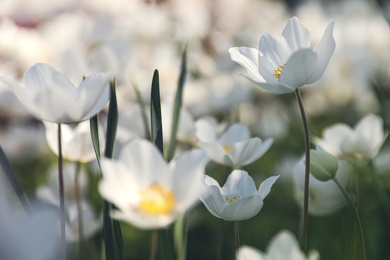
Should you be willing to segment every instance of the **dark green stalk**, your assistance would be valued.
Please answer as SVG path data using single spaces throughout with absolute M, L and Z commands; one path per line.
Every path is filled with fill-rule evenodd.
M 239 223 L 238 221 L 234 221 L 234 224 L 235 238 L 236 252 L 236 254 L 240 246 L 240 242 L 239 229 Z
M 303 218 L 302 229 L 300 238 L 300 242 L 302 250 L 307 254 L 307 244 L 308 222 L 308 215 L 309 193 L 309 188 L 310 166 L 310 141 L 308 125 L 306 116 L 303 104 L 301 95 L 298 88 L 295 92 L 299 107 L 302 119 L 304 131 L 305 139 L 305 147 L 306 161 L 305 172 L 304 195 L 304 201 Z
M 155 260 L 156 258 L 157 253 L 158 237 L 158 232 L 157 230 L 153 230 L 151 236 L 151 243 L 150 256 L 150 260 Z

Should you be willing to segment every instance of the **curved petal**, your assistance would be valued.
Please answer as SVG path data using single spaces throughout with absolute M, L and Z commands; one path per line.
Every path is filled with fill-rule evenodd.
M 235 123 L 237 124 L 232 124 L 221 136 L 218 140 L 218 144 L 219 143 L 224 146 L 232 146 L 237 142 L 238 142 L 249 139 L 250 137 L 250 132 L 247 126 L 245 125 L 239 124 Z
M 108 102 L 110 98 L 110 83 L 111 75 L 104 73 L 96 73 L 85 78 L 77 89 L 79 96 L 80 102 L 79 100 L 80 107 L 79 107 L 75 107 L 71 112 L 73 117 L 77 118 L 81 118 L 82 121 L 89 118 L 101 111 Z M 79 111 L 75 110 L 78 108 Z
M 284 230 L 281 231 L 272 239 L 267 248 L 267 251 L 269 259 L 306 259 L 305 255 L 301 251 L 298 243 L 294 235 L 290 231 Z
M 264 258 L 262 253 L 263 252 L 261 252 L 255 248 L 248 246 L 241 246 L 237 252 L 236 256 L 236 260 L 265 260 L 265 255 Z
M 217 142 L 217 135 L 216 131 L 218 124 L 215 118 L 209 117 L 206 116 L 199 119 L 195 122 L 196 131 L 196 135 L 199 140 L 199 141 L 212 143 L 213 142 Z
M 315 143 L 320 146 L 326 151 L 334 156 L 339 158 L 343 156 L 341 149 L 341 144 L 346 141 L 352 136 L 354 135 L 354 131 L 348 125 L 341 123 L 339 123 L 327 128 L 323 131 L 323 139 L 317 139 L 316 138 Z
M 135 177 L 129 173 L 127 169 L 125 164 L 120 161 L 115 161 L 105 158 L 101 158 L 101 162 L 103 177 L 98 186 L 101 196 L 107 200 L 115 204 L 117 207 L 125 209 L 133 205 L 137 205 L 139 198 L 138 194 L 137 181 Z
M 259 193 L 257 194 L 263 198 L 261 199 L 265 199 L 265 198 L 269 193 L 270 192 L 273 185 L 279 177 L 280 176 L 272 176 L 266 179 L 266 180 L 262 182 L 257 193 Z
M 371 114 L 369 114 L 359 121 L 355 127 L 355 131 L 362 143 L 369 144 L 364 146 L 362 151 L 366 151 L 367 155 L 372 158 L 376 156 L 382 145 L 386 137 L 383 131 L 383 121 L 381 117 Z
M 317 61 L 317 54 L 310 49 L 301 49 L 292 55 L 287 62 L 280 77 L 280 85 L 288 86 L 294 90 L 305 85 L 312 74 L 314 67 Z
M 257 190 L 254 182 L 251 176 L 249 176 L 247 172 L 242 170 L 234 170 L 228 177 L 223 187 L 222 188 L 222 195 L 230 195 L 228 196 L 235 195 L 233 196 L 238 195 L 241 197 L 247 198 L 257 193 Z
M 252 79 L 249 77 L 240 73 L 240 75 L 244 77 L 251 82 L 256 85 L 268 92 L 276 95 L 290 93 L 295 91 L 295 89 L 290 88 L 292 87 L 280 85 L 276 80 L 275 83 L 269 83 L 257 82 Z
M 254 81 L 259 82 L 263 82 L 265 81 L 261 75 L 259 74 L 258 65 L 258 61 L 259 51 L 253 48 L 245 47 L 233 47 L 228 50 L 230 54 L 232 60 L 236 62 L 246 68 L 249 75 Z
M 212 160 L 220 164 L 224 165 L 228 164 L 229 165 L 231 164 L 230 159 L 226 156 L 226 152 L 223 147 L 223 146 L 218 143 L 214 143 L 198 142 L 198 146 L 204 150 L 205 150 L 208 155 L 210 158 Z
M 286 50 L 286 46 L 285 46 L 279 41 L 269 34 L 267 33 L 261 37 L 259 44 L 259 48 L 260 52 L 264 55 L 264 57 L 271 61 L 274 67 L 277 67 L 284 64 L 288 58 L 288 54 Z
M 302 48 L 309 48 L 310 46 L 310 33 L 297 17 L 293 17 L 288 20 L 288 21 L 282 33 L 281 42 L 287 46 L 288 46 L 290 53 L 291 54 Z
M 163 215 L 151 216 L 139 214 L 134 210 L 124 212 L 117 210 L 113 210 L 110 215 L 114 218 L 120 220 L 125 221 L 131 224 L 140 229 L 146 230 L 157 229 L 165 227 L 169 225 L 173 222 L 175 221 L 178 216 L 177 214 Z
M 176 212 L 183 212 L 185 211 L 196 202 L 198 201 L 198 197 L 204 192 L 206 187 L 204 183 L 204 175 L 205 167 L 208 161 L 208 157 L 204 151 L 199 149 L 195 149 L 184 153 L 176 160 L 171 162 L 170 166 L 173 171 L 173 192 L 175 197 L 177 201 L 175 208 Z
M 160 184 L 164 187 L 171 189 L 172 185 L 172 175 L 169 168 L 164 159 L 162 155 L 155 145 L 150 142 L 150 141 L 138 139 L 130 142 L 124 146 L 119 158 L 127 167 L 128 173 L 134 175 L 140 188 L 144 188 L 156 183 Z
M 199 197 L 199 198 L 211 214 L 218 218 L 222 218 L 221 214 L 224 209 L 228 204 L 228 202 L 222 197 L 221 193 L 221 189 L 218 183 L 211 177 L 206 175 L 205 177 L 205 181 L 206 185 L 208 185 L 207 191 Z
M 266 152 L 267 152 L 271 145 L 272 145 L 273 141 L 272 139 L 267 139 L 263 144 L 260 138 L 255 137 L 238 143 L 235 143 L 231 151 L 227 155 L 232 161 L 234 166 L 238 167 L 247 165 L 253 162 L 262 156 Z
M 330 59 L 332 56 L 336 46 L 335 41 L 333 35 L 334 21 L 330 22 L 325 31 L 319 44 L 312 49 L 317 53 L 318 57 L 318 59 L 313 72 L 307 83 L 308 84 L 314 83 L 316 81 L 321 77 L 329 63 Z
M 229 221 L 239 221 L 248 219 L 254 217 L 261 209 L 263 205 L 263 202 L 261 197 L 257 195 L 255 195 L 248 198 L 239 199 L 234 201 L 225 207 L 221 214 L 222 218 L 223 219 Z

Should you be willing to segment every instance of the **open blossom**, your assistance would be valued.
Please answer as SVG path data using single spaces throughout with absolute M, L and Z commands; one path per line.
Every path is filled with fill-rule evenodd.
M 261 157 L 271 147 L 273 140 L 268 138 L 264 143 L 259 137 L 250 138 L 250 133 L 246 125 L 238 124 L 234 124 L 227 129 L 219 138 L 216 137 L 215 128 L 211 127 L 206 127 L 207 123 L 202 131 L 198 129 L 197 135 L 200 140 L 198 144 L 202 149 L 206 151 L 211 159 L 212 160 L 220 164 L 238 168 L 249 164 Z
M 329 127 L 323 131 L 323 138 L 315 140 L 316 144 L 322 147 L 327 152 L 340 159 L 358 158 L 359 159 L 373 159 L 378 153 L 388 134 L 383 132 L 383 120 L 378 116 L 370 114 L 360 120 L 353 129 L 349 126 L 343 123 L 339 123 Z
M 79 122 L 90 118 L 103 109 L 109 100 L 110 96 L 109 86 L 111 75 L 104 73 L 96 73 L 85 78 L 77 88 L 67 77 L 56 70 L 50 65 L 42 63 L 38 63 L 27 70 L 24 75 L 24 86 L 20 85 L 13 79 L 7 76 L 0 76 L 0 81 L 10 86 L 30 113 L 38 119 L 58 123 L 66 123 Z
M 269 34 L 262 35 L 259 45 L 259 50 L 247 47 L 234 47 L 229 49 L 231 59 L 246 68 L 249 76 L 243 75 L 247 79 L 267 91 L 274 94 L 283 94 L 293 92 L 298 88 L 304 85 L 313 83 L 319 79 L 324 72 L 335 49 L 335 41 L 333 37 L 333 32 L 334 22 L 330 22 L 326 29 L 320 42 L 314 47 L 310 46 L 310 32 L 302 24 L 297 17 L 292 17 L 288 22 L 282 33 L 280 42 Z
M 102 197 L 116 205 L 117 209 L 111 212 L 111 217 L 128 222 L 137 227 L 143 229 L 154 229 L 164 227 L 170 224 L 197 202 L 199 197 L 204 191 L 205 187 L 204 182 L 204 169 L 208 159 L 205 153 L 199 149 L 195 149 L 184 153 L 179 157 L 167 164 L 158 149 L 151 142 L 144 140 L 135 140 L 125 145 L 118 160 L 110 160 L 106 158 L 102 158 L 101 162 L 103 178 L 99 185 L 99 190 Z
M 305 255 L 300 249 L 296 238 L 291 232 L 286 230 L 282 230 L 276 235 L 272 239 L 267 248 L 266 252 L 261 252 L 257 249 L 252 247 L 246 246 L 241 246 L 238 251 L 236 255 L 236 260 L 319 260 L 319 255 L 317 251 L 310 251 L 307 258 Z
M 263 205 L 263 201 L 270 191 L 272 186 L 278 178 L 280 176 L 274 176 L 270 177 L 263 182 L 257 191 L 254 181 L 247 172 L 240 170 L 234 170 L 229 176 L 223 187 L 221 188 L 216 180 L 209 176 L 205 176 L 205 181 L 208 188 L 206 193 L 200 197 L 200 199 L 211 214 L 218 218 L 219 218 L 229 221 L 236 221 L 245 220 L 254 217 L 261 209 Z

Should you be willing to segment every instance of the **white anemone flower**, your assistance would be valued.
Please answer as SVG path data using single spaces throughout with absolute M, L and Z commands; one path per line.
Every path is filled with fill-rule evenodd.
M 62 155 L 65 158 L 71 161 L 86 163 L 96 159 L 96 155 L 93 146 L 91 137 L 90 126 L 90 122 L 87 120 L 81 122 L 77 124 L 65 124 L 61 126 Z M 45 121 L 44 124 L 46 131 L 46 140 L 51 150 L 58 156 L 58 124 L 53 123 Z M 103 143 L 104 137 L 103 132 L 99 130 L 99 136 L 100 142 L 103 146 L 101 149 L 104 149 L 104 141 Z
M 218 138 L 216 137 L 215 128 L 205 126 L 203 130 L 197 129 L 197 135 L 200 140 L 199 147 L 206 151 L 210 158 L 214 161 L 220 164 L 230 166 L 236 168 L 250 164 L 262 156 L 269 149 L 273 142 L 273 139 L 268 139 L 263 142 L 259 137 L 250 138 L 250 132 L 246 125 L 238 124 L 233 124 Z M 204 134 L 206 130 L 210 133 L 208 135 Z
M 288 22 L 282 33 L 280 42 L 269 34 L 265 34 L 261 37 L 258 50 L 254 48 L 244 47 L 234 47 L 229 49 L 231 59 L 246 68 L 249 76 L 243 75 L 245 78 L 267 91 L 274 94 L 283 94 L 293 92 L 304 85 L 313 83 L 319 79 L 324 72 L 335 49 L 335 41 L 333 35 L 334 21 L 330 22 L 325 31 L 320 42 L 314 47 L 310 47 L 310 32 L 302 24 L 297 17 L 292 17 Z
M 383 121 L 381 117 L 373 114 L 368 114 L 357 123 L 354 129 L 343 123 L 338 123 L 325 129 L 323 132 L 323 139 L 316 139 L 315 143 L 334 156 L 340 159 L 348 159 L 352 158 L 365 159 L 372 159 L 377 155 L 385 140 L 388 134 L 383 132 Z
M 135 140 L 124 146 L 118 160 L 110 160 L 106 158 L 102 158 L 101 162 L 103 178 L 99 185 L 99 191 L 103 198 L 115 204 L 118 209 L 111 212 L 111 216 L 116 219 L 125 221 L 141 229 L 153 229 L 165 227 L 173 222 L 181 215 L 197 202 L 199 196 L 205 191 L 204 178 L 204 169 L 208 159 L 206 155 L 202 150 L 198 149 L 191 150 L 184 153 L 179 157 L 167 164 L 160 152 L 151 142 L 144 140 Z
M 8 76 L 0 76 L 0 81 L 10 86 L 25 106 L 31 115 L 39 119 L 56 123 L 67 123 L 78 122 L 86 120 L 93 116 L 102 110 L 109 100 L 110 96 L 110 83 L 111 75 L 104 73 L 97 73 L 86 77 L 77 88 L 67 77 L 56 70 L 50 65 L 42 63 L 38 63 L 27 70 L 24 75 L 24 86 L 20 85 L 13 79 Z
M 306 258 L 305 254 L 300 249 L 298 242 L 294 235 L 288 230 L 282 230 L 277 234 L 273 237 L 264 253 L 255 248 L 248 246 L 241 246 L 237 252 L 236 256 L 236 260 L 319 260 L 319 252 L 311 250 Z
M 218 218 L 229 221 L 239 221 L 249 219 L 257 215 L 263 206 L 263 201 L 270 191 L 272 186 L 278 178 L 280 176 L 273 176 L 268 178 L 263 182 L 261 184 L 258 191 L 253 180 L 246 171 L 238 170 L 234 170 L 229 176 L 222 189 L 216 180 L 209 176 L 205 175 L 205 182 L 208 187 L 207 192 L 199 198 L 211 214 Z
M 342 208 L 347 204 L 347 201 L 340 189 L 333 180 L 323 181 L 318 180 L 310 173 L 309 200 L 309 214 L 316 216 L 325 216 L 333 214 Z M 295 186 L 294 192 L 295 194 L 295 199 L 300 206 L 303 207 L 304 193 L 305 165 L 304 157 L 302 157 L 295 166 L 293 170 L 293 179 Z M 353 170 L 352 166 L 346 161 L 338 161 L 338 168 L 335 177 L 344 189 L 346 188 Z

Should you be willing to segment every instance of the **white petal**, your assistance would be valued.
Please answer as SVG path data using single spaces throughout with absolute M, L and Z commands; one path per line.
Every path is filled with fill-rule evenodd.
M 310 33 L 297 17 L 292 17 L 294 18 L 290 18 L 282 33 L 282 35 L 281 42 L 290 48 L 289 49 L 289 50 L 291 54 L 302 48 L 309 48 L 310 46 Z
M 251 218 L 258 214 L 261 209 L 263 205 L 263 201 L 261 197 L 257 195 L 255 195 L 248 198 L 239 199 L 234 201 L 225 207 L 221 214 L 221 215 L 224 220 L 231 221 L 237 221 L 246 220 Z
M 240 170 L 234 170 L 228 177 L 226 181 L 226 182 L 222 188 L 222 191 L 223 195 L 237 195 L 241 196 L 245 198 L 252 196 L 257 193 L 257 190 L 254 182 L 252 178 L 253 177 L 250 177 L 246 171 Z
M 315 46 L 313 50 L 318 54 L 318 58 L 317 63 L 313 72 L 313 73 L 307 83 L 309 84 L 313 83 L 319 79 L 321 77 L 325 70 L 336 47 L 335 42 L 333 35 L 334 22 L 332 21 L 327 27 L 324 33 L 320 42 L 317 46 Z
M 231 56 L 231 59 L 246 68 L 249 75 L 251 79 L 257 82 L 263 82 L 265 81 L 261 75 L 259 74 L 258 63 L 258 59 L 259 51 L 253 48 L 245 47 L 232 47 L 234 48 L 229 48 L 229 52 Z
M 255 248 L 247 246 L 241 246 L 238 251 L 236 256 L 236 260 L 265 260 L 265 259 L 260 251 Z
M 122 212 L 118 210 L 113 210 L 110 215 L 114 218 L 116 219 L 125 221 L 131 224 L 140 229 L 147 230 L 159 229 L 160 228 L 166 227 L 176 220 L 176 218 L 179 216 L 175 214 L 151 216 L 139 214 L 134 210 L 135 211 L 128 211 Z
M 153 184 L 159 184 L 165 187 L 170 189 L 172 184 L 172 179 L 173 175 L 171 174 L 170 170 L 161 153 L 154 144 L 153 145 L 150 141 L 139 139 L 132 141 L 124 146 L 119 158 L 127 167 L 128 171 L 136 176 L 138 184 L 140 185 L 140 188 L 148 187 Z
M 273 185 L 279 177 L 280 176 L 271 176 L 261 183 L 261 184 L 258 191 L 258 195 L 259 195 L 264 199 L 269 193 L 270 192 Z
M 211 143 L 199 142 L 198 145 L 201 148 L 206 151 L 206 152 L 210 158 L 212 160 L 220 164 L 225 165 L 232 165 L 232 163 L 229 157 L 227 157 L 227 154 L 223 147 L 223 146 L 218 143 Z
M 232 146 L 235 144 L 234 143 L 249 139 L 250 137 L 250 132 L 247 126 L 246 125 L 238 124 L 237 123 L 232 125 L 222 134 L 223 135 L 219 138 L 218 142 L 224 146 Z
M 274 80 L 276 81 L 273 83 L 269 83 L 257 82 L 253 80 L 249 77 L 240 73 L 240 75 L 244 77 L 251 82 L 256 85 L 268 92 L 276 95 L 290 93 L 295 91 L 295 89 L 290 88 L 292 87 L 280 85 L 278 81 Z
M 288 53 L 287 55 L 286 47 L 273 37 L 270 34 L 266 33 L 261 37 L 259 45 L 259 49 L 261 53 L 266 58 L 272 63 L 274 67 L 277 67 L 284 64 L 288 58 Z
M 196 135 L 199 140 L 199 141 L 211 143 L 213 142 L 217 142 L 217 135 L 216 130 L 218 125 L 217 120 L 211 117 L 202 117 L 195 122 L 196 131 Z
M 231 151 L 226 155 L 231 158 L 231 160 L 236 167 L 244 166 L 249 164 L 253 162 L 262 156 L 269 149 L 272 144 L 273 140 L 269 139 L 262 143 L 261 139 L 256 137 L 241 142 L 235 143 Z
M 317 61 L 317 54 L 309 49 L 302 49 L 293 54 L 289 59 L 286 64 L 284 68 L 280 77 L 280 84 L 291 88 L 295 90 L 296 89 L 306 84 L 309 78 L 312 74 L 314 67 Z
M 319 145 L 326 151 L 334 156 L 339 158 L 343 156 L 341 149 L 341 145 L 342 143 L 347 141 L 350 137 L 354 135 L 354 131 L 347 125 L 342 123 L 339 123 L 327 128 L 323 131 L 323 139 L 316 139 L 315 142 L 318 146 Z
M 297 240 L 293 234 L 289 231 L 284 230 L 284 231 L 279 232 L 271 241 L 268 246 L 267 250 L 269 259 L 305 259 L 305 256 L 301 251 L 299 247 Z
M 171 162 L 170 165 L 173 169 L 173 192 L 176 199 L 176 203 L 175 210 L 179 212 L 183 212 L 187 210 L 193 204 L 198 201 L 198 197 L 204 192 L 206 187 L 204 183 L 204 175 L 205 167 L 208 161 L 208 157 L 204 151 L 199 149 L 195 149 L 184 153 L 176 160 Z
M 223 198 L 221 193 L 222 191 L 217 181 L 216 181 L 211 177 L 206 175 L 205 178 L 205 183 L 208 187 L 205 193 L 200 196 L 199 198 L 211 214 L 218 218 L 222 218 L 221 214 L 224 209 L 228 204 L 228 202 Z

